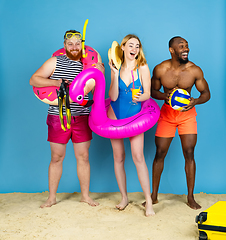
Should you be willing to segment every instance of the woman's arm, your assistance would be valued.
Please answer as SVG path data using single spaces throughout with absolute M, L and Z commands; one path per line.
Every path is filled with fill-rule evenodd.
M 113 61 L 109 62 L 109 64 L 111 71 L 111 82 L 109 92 L 109 96 L 112 101 L 116 101 L 118 97 L 119 91 L 118 80 L 119 74 L 119 70 L 118 70 L 113 66 L 112 62 Z
M 135 97 L 135 101 L 141 102 L 149 99 L 150 97 L 151 82 L 150 71 L 148 66 L 147 64 L 143 66 L 142 66 L 138 69 L 140 73 L 141 81 L 143 88 L 143 93 L 138 93 L 136 99 Z

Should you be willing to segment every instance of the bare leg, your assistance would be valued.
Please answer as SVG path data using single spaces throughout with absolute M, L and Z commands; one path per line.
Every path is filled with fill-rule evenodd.
M 185 160 L 185 169 L 187 182 L 188 194 L 187 198 L 188 202 L 187 205 L 193 209 L 199 209 L 202 207 L 195 201 L 193 193 L 195 182 L 195 178 L 196 166 L 194 158 L 194 151 L 197 140 L 197 134 L 186 134 L 184 135 L 180 135 L 180 137 L 182 145 L 183 152 Z
M 43 208 L 46 207 L 50 207 L 55 204 L 56 204 L 56 194 L 59 183 L 62 173 L 62 164 L 65 156 L 66 148 L 66 144 L 64 144 L 54 143 L 50 142 L 51 152 L 51 161 L 49 167 L 49 196 L 46 202 L 39 207 Z
M 158 196 L 158 190 L 160 182 L 161 175 L 164 167 L 164 160 L 167 153 L 170 145 L 173 138 L 169 138 L 155 137 L 156 151 L 156 153 L 155 158 L 153 162 L 152 175 L 152 187 L 153 187 L 152 191 L 153 191 L 151 196 L 152 198 L 153 204 L 158 203 L 157 194 Z
M 89 157 L 89 153 L 90 141 L 86 141 L 88 142 L 77 143 L 73 143 L 73 144 L 75 155 L 77 162 L 77 173 L 80 184 L 81 189 L 81 193 L 82 197 L 81 198 L 81 202 L 85 202 L 92 206 L 96 206 L 99 205 L 99 204 L 89 197 L 89 193 L 90 175 L 90 170 Z
M 126 175 L 124 165 L 125 159 L 124 140 L 122 139 L 111 139 L 112 149 L 113 149 L 114 165 L 115 174 L 116 178 L 119 188 L 122 198 L 121 202 L 115 206 L 120 210 L 124 210 L 128 204 L 128 200 L 126 184 Z M 113 110 L 111 106 L 109 106 L 109 109 L 107 114 L 110 119 L 117 119 Z
M 132 155 L 134 163 L 136 167 L 138 176 L 142 189 L 143 190 L 146 202 L 145 209 L 146 207 L 146 216 L 151 216 L 155 214 L 154 209 L 153 211 L 152 200 L 150 194 L 150 187 L 149 174 L 147 166 L 145 160 L 143 152 L 144 142 L 144 133 L 143 133 L 131 138 L 130 137 L 131 149 Z
M 120 210 L 124 210 L 125 208 L 128 204 L 128 199 L 126 185 L 126 175 L 124 166 L 125 158 L 124 142 L 123 139 L 111 139 L 112 148 L 113 148 L 114 163 L 114 167 L 116 179 L 118 184 L 119 188 L 122 198 L 121 202 L 115 207 L 119 209 Z

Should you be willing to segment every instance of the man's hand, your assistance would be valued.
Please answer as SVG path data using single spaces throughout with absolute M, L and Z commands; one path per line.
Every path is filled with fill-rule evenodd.
M 168 91 L 170 92 L 166 93 L 166 99 L 165 100 L 168 105 L 169 103 L 169 99 L 172 92 L 177 89 L 176 87 L 174 88 Z
M 95 65 L 95 69 L 96 68 L 102 72 L 104 74 L 105 74 L 105 70 L 104 63 L 97 62 Z
M 193 108 L 196 104 L 196 100 L 195 99 L 191 97 L 189 100 L 190 100 L 190 103 L 181 110 L 181 112 L 184 112 L 189 110 Z
M 54 80 L 52 87 L 53 86 L 60 87 L 62 82 L 62 79 L 58 79 L 60 80 Z M 70 84 L 70 81 L 69 80 L 65 80 L 64 78 L 64 82 L 67 84 Z

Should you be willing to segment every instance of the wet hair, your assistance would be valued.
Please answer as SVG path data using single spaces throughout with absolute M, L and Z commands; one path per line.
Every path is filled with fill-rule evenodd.
M 135 69 L 140 67 L 141 66 L 145 65 L 147 62 L 145 57 L 144 54 L 141 42 L 140 40 L 136 35 L 132 34 L 128 34 L 128 35 L 124 37 L 121 43 L 120 48 L 120 56 L 119 56 L 121 59 L 123 64 L 124 58 L 124 53 L 121 49 L 122 46 L 125 46 L 126 42 L 131 39 L 134 38 L 138 40 L 139 44 L 139 52 L 136 58 L 137 62 L 137 65 Z
M 183 38 L 180 36 L 176 36 L 172 38 L 169 40 L 169 48 L 172 47 L 173 44 L 175 39 L 179 38 Z

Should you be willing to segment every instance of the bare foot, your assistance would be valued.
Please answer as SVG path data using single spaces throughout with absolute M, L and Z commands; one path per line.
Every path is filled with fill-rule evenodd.
M 82 197 L 80 201 L 80 202 L 84 202 L 89 204 L 90 206 L 94 206 L 94 207 L 99 205 L 99 203 L 95 201 L 88 196 L 89 197 L 84 198 L 86 197 Z
M 116 206 L 117 209 L 119 210 L 123 210 L 127 207 L 128 203 L 128 198 L 123 198 L 121 202 L 117 205 Z
M 51 207 L 51 206 L 56 204 L 56 199 L 53 200 L 47 199 L 47 201 L 43 204 L 40 206 L 40 208 Z
M 152 200 L 152 203 L 153 205 L 158 203 L 158 199 L 154 200 Z M 142 203 L 142 207 L 143 205 L 145 208 L 146 204 L 146 201 Z
M 187 205 L 191 208 L 195 210 L 202 208 L 201 207 L 194 199 L 194 197 L 192 197 L 188 198 L 188 200 Z
M 147 203 L 147 201 L 145 205 L 146 211 L 145 215 L 148 217 L 148 216 L 152 216 L 155 215 L 155 211 L 154 213 L 152 202 Z

